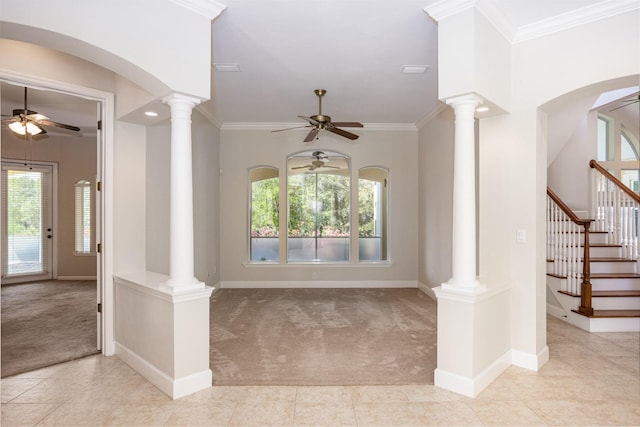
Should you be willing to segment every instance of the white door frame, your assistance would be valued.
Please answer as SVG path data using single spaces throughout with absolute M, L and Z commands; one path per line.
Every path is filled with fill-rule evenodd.
M 50 233 L 50 238 L 46 241 L 46 248 L 43 247 L 43 252 L 50 259 L 44 264 L 48 266 L 48 271 L 41 273 L 24 274 L 6 277 L 2 277 L 2 284 L 8 284 L 19 283 L 28 281 L 56 279 L 57 275 L 57 201 L 57 186 L 58 164 L 54 162 L 38 161 L 29 161 L 25 166 L 25 161 L 16 159 L 6 158 L 2 158 L 1 162 L 3 170 L 7 166 L 15 166 L 14 170 L 27 169 L 31 167 L 38 169 L 47 170 L 50 174 L 47 191 L 48 205 L 45 209 L 48 211 L 48 224 L 42 224 L 41 229 L 41 233 Z M 7 206 L 4 206 L 2 214 L 3 226 L 2 238 L 7 239 L 6 220 Z M 45 226 L 50 226 L 49 230 L 44 231 Z M 2 250 L 6 246 L 2 244 Z
M 101 185 L 101 191 L 97 193 L 100 209 L 95 214 L 100 216 L 101 229 L 96 231 L 96 244 L 101 244 L 101 253 L 97 254 L 98 264 L 97 276 L 98 290 L 98 301 L 101 301 L 101 350 L 104 355 L 115 355 L 114 291 L 113 276 L 113 178 L 114 161 L 113 154 L 115 109 L 114 104 L 114 94 L 109 92 L 31 75 L 19 74 L 9 70 L 0 69 L 0 80 L 8 83 L 67 94 L 96 101 L 101 105 L 101 132 L 98 132 L 97 156 L 98 160 L 97 177 Z

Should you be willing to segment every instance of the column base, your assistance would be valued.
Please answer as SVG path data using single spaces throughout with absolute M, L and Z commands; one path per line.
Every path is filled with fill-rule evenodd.
M 435 385 L 471 397 L 475 397 L 509 366 L 511 361 L 510 317 L 511 313 L 510 298 L 510 287 L 488 288 L 484 286 L 465 287 L 449 285 L 447 290 L 444 285 L 433 289 L 437 298 L 437 368 L 435 372 Z
M 484 292 L 488 289 L 486 286 L 481 284 L 478 280 L 475 279 L 467 281 L 454 279 L 453 278 L 448 281 L 441 284 L 441 289 L 447 291 L 469 295 L 476 295 Z
M 163 291 L 171 294 L 201 289 L 205 287 L 205 283 L 201 282 L 196 278 L 194 278 L 185 280 L 181 279 L 168 279 L 165 283 L 160 284 L 159 288 Z
M 175 399 L 211 386 L 210 353 L 209 345 L 210 333 L 209 329 L 210 299 L 213 289 L 200 283 L 180 287 L 163 285 L 167 282 L 167 276 L 151 272 L 136 272 L 114 275 L 115 295 L 115 321 L 116 354 L 126 363 L 171 397 Z

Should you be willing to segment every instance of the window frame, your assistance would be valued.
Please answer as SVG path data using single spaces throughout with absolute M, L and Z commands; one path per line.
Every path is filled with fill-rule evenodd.
M 92 184 L 90 180 L 80 179 L 74 183 L 74 255 L 90 255 L 95 253 L 92 249 L 95 237 L 91 233 L 92 225 L 92 210 L 91 206 L 92 202 L 91 191 Z M 88 234 L 89 239 L 88 246 L 85 251 L 85 235 Z
M 390 263 L 389 248 L 388 242 L 389 228 L 389 177 L 390 173 L 389 169 L 385 167 L 372 165 L 373 166 L 363 166 L 358 171 L 358 208 L 357 212 L 358 218 L 358 259 L 359 263 L 370 264 Z M 361 180 L 376 182 L 381 185 L 380 192 L 379 211 L 380 231 L 379 235 L 380 241 L 380 259 L 375 260 L 371 259 L 363 259 L 362 254 L 363 246 L 360 240 L 362 236 L 360 220 L 361 210 L 360 199 L 359 195 L 360 191 Z M 375 179 L 376 174 L 384 174 L 379 179 Z M 375 171 L 368 173 L 366 171 Z
M 249 184 L 248 193 L 248 217 L 247 221 L 248 237 L 248 248 L 247 252 L 248 262 L 252 264 L 279 264 L 281 259 L 280 238 L 281 211 L 280 206 L 281 193 L 282 189 L 279 168 L 267 165 L 260 165 L 249 168 L 247 176 Z M 253 183 L 268 179 L 277 179 L 277 185 L 278 189 L 277 198 L 277 210 L 278 224 L 274 229 L 275 236 L 253 236 Z M 276 249 L 277 257 L 276 259 L 253 259 L 254 248 L 253 243 L 255 238 L 265 238 L 267 237 L 277 239 Z M 259 173 L 260 169 L 272 171 L 271 173 L 263 172 L 264 174 L 269 176 L 261 180 L 251 178 L 253 173 Z
M 352 250 L 354 244 L 353 209 L 354 204 L 353 197 L 353 182 L 351 160 L 350 156 L 333 150 L 317 149 L 307 150 L 291 154 L 286 159 L 286 184 L 285 193 L 287 210 L 286 211 L 286 238 L 285 242 L 286 252 L 286 263 L 295 265 L 304 264 L 349 264 L 353 263 Z M 294 259 L 290 256 L 291 244 L 290 239 L 300 238 L 298 237 L 292 237 L 289 228 L 291 207 L 290 192 L 290 175 L 290 165 L 294 165 L 297 160 L 305 159 L 308 164 L 314 151 L 321 151 L 332 159 L 341 158 L 346 164 L 347 173 L 343 174 L 333 174 L 327 173 L 323 175 L 337 175 L 346 177 L 348 186 L 345 193 L 349 200 L 349 205 L 347 209 L 349 217 L 348 223 L 349 229 L 348 233 L 346 253 L 346 259 L 342 260 L 328 259 L 321 259 L 317 258 L 318 252 L 318 240 L 324 236 L 318 236 L 318 229 L 314 227 L 314 231 L 313 235 L 305 237 L 314 239 L 316 259 Z M 316 178 L 319 172 L 315 172 Z M 323 238 L 330 238 L 328 235 Z M 340 237 L 347 237 L 347 236 L 337 236 Z

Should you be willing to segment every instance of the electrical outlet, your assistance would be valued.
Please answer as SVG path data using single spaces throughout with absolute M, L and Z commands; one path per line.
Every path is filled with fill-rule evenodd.
M 316 272 L 312 272 L 312 280 L 316 280 L 317 278 L 317 274 Z
M 516 236 L 516 242 L 519 243 L 526 243 L 526 230 L 524 229 L 517 229 Z

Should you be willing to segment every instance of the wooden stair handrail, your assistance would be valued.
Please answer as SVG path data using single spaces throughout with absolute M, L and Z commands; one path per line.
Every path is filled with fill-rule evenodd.
M 593 316 L 592 297 L 592 285 L 590 282 L 590 252 L 589 229 L 594 220 L 590 219 L 581 219 L 547 186 L 547 194 L 569 218 L 574 223 L 584 228 L 583 262 L 583 266 L 581 288 L 581 302 L 578 312 L 586 316 Z
M 572 221 L 578 225 L 585 226 L 588 224 L 590 225 L 593 220 L 591 219 L 582 219 L 577 216 L 555 193 L 547 186 L 547 194 L 560 208 Z
M 640 204 L 640 195 L 634 192 L 620 181 L 619 179 L 614 176 L 604 168 L 595 160 L 592 159 L 589 163 L 589 166 L 597 170 L 612 182 L 620 189 L 624 192 L 630 197 L 637 203 Z

